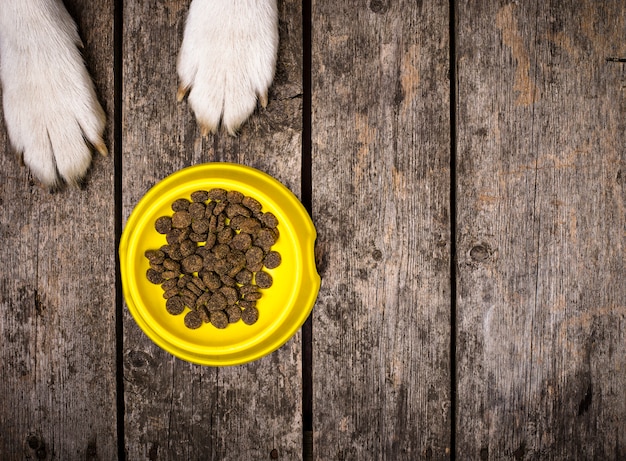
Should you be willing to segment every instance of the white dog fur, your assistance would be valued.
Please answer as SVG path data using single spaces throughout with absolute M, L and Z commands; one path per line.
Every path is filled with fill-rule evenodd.
M 79 50 L 82 45 L 75 24 L 60 0 L 0 0 L 0 77 L 2 84 L 3 108 L 8 134 L 14 149 L 23 156 L 24 162 L 44 185 L 54 187 L 61 181 L 71 184 L 79 183 L 89 169 L 92 148 L 105 155 L 107 150 L 102 137 L 105 125 L 105 116 Z M 180 83 L 178 94 L 179 101 L 188 93 L 188 100 L 204 135 L 216 131 L 220 125 L 233 135 L 254 110 L 258 99 L 263 107 L 267 104 L 267 93 L 274 74 L 278 45 L 278 24 L 276 0 L 193 0 L 189 8 L 177 67 Z

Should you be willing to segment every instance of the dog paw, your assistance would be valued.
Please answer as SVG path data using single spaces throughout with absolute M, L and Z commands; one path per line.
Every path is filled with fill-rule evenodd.
M 177 67 L 180 83 L 177 97 L 181 101 L 187 93 L 189 103 L 201 128 L 203 136 L 216 132 L 220 124 L 233 136 L 237 130 L 256 108 L 257 100 L 265 108 L 269 88 L 273 79 L 278 47 L 278 21 L 276 0 L 193 0 L 190 5 Z
M 21 0 L 17 2 L 3 2 L 3 10 L 0 21 L 0 50 L 3 108 L 9 138 L 15 150 L 23 156 L 24 163 L 45 186 L 56 187 L 60 179 L 70 184 L 78 184 L 87 172 L 91 162 L 91 146 L 104 155 L 108 152 L 102 138 L 105 124 L 105 115 L 98 101 L 93 85 L 78 48 L 81 44 L 75 24 L 59 0 L 49 0 L 34 2 L 30 0 Z

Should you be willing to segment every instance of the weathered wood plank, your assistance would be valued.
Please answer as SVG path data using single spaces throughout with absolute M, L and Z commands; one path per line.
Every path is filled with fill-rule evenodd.
M 440 2 L 313 2 L 313 123 L 313 213 L 318 232 L 318 254 L 323 286 L 313 315 L 314 441 L 315 459 L 355 460 L 444 459 L 450 456 L 450 249 L 449 166 L 450 156 L 448 4 Z
M 470 459 L 625 459 L 626 455 L 626 347 L 625 207 L 624 170 L 626 160 L 624 145 L 626 72 L 622 64 L 606 62 L 606 57 L 626 57 L 626 4 L 618 0 L 602 2 L 460 2 L 458 13 L 458 229 L 458 410 L 457 455 Z
M 124 19 L 124 115 L 123 186 L 124 220 L 147 190 L 162 178 L 183 167 L 210 161 L 230 161 L 254 166 L 274 176 L 298 195 L 300 190 L 301 119 L 301 6 L 297 0 L 280 2 L 281 41 L 277 73 L 267 109 L 255 114 L 236 139 L 223 134 L 202 139 L 187 103 L 176 103 L 177 79 L 175 65 L 182 34 L 188 1 L 125 2 Z M 127 313 L 124 319 L 125 434 L 128 459 L 202 459 L 237 460 L 268 459 L 275 448 L 281 459 L 298 459 L 302 454 L 301 385 L 301 350 L 299 333 L 282 348 L 269 356 L 247 365 L 219 369 L 192 365 L 177 359 L 153 345 Z
M 115 253 L 112 144 L 113 82 L 112 72 L 113 50 L 113 2 L 104 0 L 96 2 L 65 1 L 76 20 L 85 45 L 84 53 L 88 68 L 94 77 L 97 91 L 109 117 L 107 142 L 112 156 L 96 158 L 84 190 L 68 189 L 55 194 L 48 193 L 35 183 L 10 149 L 4 125 L 0 129 L 0 184 L 0 239 L 4 248 L 0 253 L 0 380 L 0 456 L 3 460 L 42 459 L 115 459 L 117 453 L 115 379 Z

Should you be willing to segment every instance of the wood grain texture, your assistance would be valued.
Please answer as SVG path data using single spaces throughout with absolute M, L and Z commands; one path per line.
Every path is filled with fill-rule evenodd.
M 469 459 L 626 459 L 626 283 L 624 262 L 626 235 L 624 172 L 626 153 L 624 147 L 626 74 L 623 64 L 606 62 L 606 58 L 626 56 L 626 8 L 622 1 L 510 2 L 460 2 L 458 8 L 458 351 L 458 411 L 457 456 Z
M 175 63 L 181 41 L 188 1 L 155 1 L 125 1 L 124 10 L 123 179 L 123 214 L 125 220 L 138 200 L 158 181 L 183 167 L 210 161 L 231 161 L 256 167 L 276 177 L 296 194 L 300 194 L 302 76 L 301 67 L 302 52 L 301 7 L 298 0 L 279 2 L 281 44 L 276 76 L 267 109 L 258 111 L 244 126 L 236 139 L 220 133 L 203 139 L 186 102 L 176 103 L 177 81 Z M 182 362 L 155 346 L 139 329 L 127 311 L 124 318 L 125 431 L 128 459 L 191 460 L 246 460 L 269 459 L 272 450 L 276 449 L 281 459 L 298 459 L 302 453 L 301 356 L 300 333 L 296 334 L 286 345 L 269 356 L 247 365 L 225 368 L 202 367 Z
M 449 179 L 450 144 L 448 4 L 439 2 L 385 1 L 329 3 L 313 1 L 313 93 L 312 97 L 313 177 L 313 213 L 318 232 L 318 262 L 323 284 L 313 316 L 314 444 L 315 459 L 356 460 L 445 459 L 450 456 L 450 238 Z
M 94 164 L 83 190 L 69 188 L 55 194 L 48 193 L 35 182 L 10 148 L 4 125 L 0 129 L 0 236 L 3 246 L 0 257 L 0 457 L 4 460 L 42 459 L 115 459 L 117 451 L 115 389 L 115 253 L 112 144 L 113 82 L 112 74 L 113 44 L 112 30 L 113 1 L 83 3 L 69 0 L 66 5 L 76 20 L 85 45 L 84 56 L 109 121 L 106 136 L 111 156 L 94 158 Z

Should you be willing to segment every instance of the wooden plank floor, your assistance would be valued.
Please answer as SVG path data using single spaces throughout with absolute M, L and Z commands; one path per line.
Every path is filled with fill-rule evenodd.
M 175 64 L 189 1 L 66 1 L 85 42 L 84 56 L 108 118 L 106 138 L 110 156 L 96 158 L 84 188 L 50 194 L 39 187 L 11 151 L 3 124 L 0 130 L 0 242 L 0 460 L 68 460 L 232 460 L 597 459 L 626 460 L 626 147 L 626 63 L 626 5 L 621 0 L 589 1 L 390 2 L 385 0 L 332 2 L 280 0 L 280 58 L 267 109 L 258 111 L 235 138 L 220 134 L 202 138 L 186 102 L 177 103 Z M 200 367 L 178 360 L 152 344 L 134 322 L 121 299 L 115 253 L 120 231 L 137 201 L 157 181 L 187 165 L 226 160 L 256 167 L 280 179 L 309 206 L 318 232 L 316 257 L 323 284 L 310 323 L 281 349 L 255 363 L 229 368 Z

